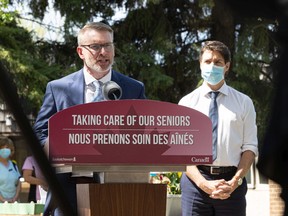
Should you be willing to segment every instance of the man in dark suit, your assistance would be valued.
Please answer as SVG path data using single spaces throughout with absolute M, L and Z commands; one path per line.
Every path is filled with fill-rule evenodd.
M 47 146 L 48 128 L 48 121 L 51 116 L 57 112 L 72 106 L 95 101 L 95 96 L 99 100 L 104 100 L 100 93 L 100 99 L 98 94 L 97 85 L 112 81 L 116 82 L 122 89 L 122 94 L 121 99 L 145 99 L 145 91 L 144 84 L 111 69 L 114 61 L 115 50 L 113 42 L 113 30 L 107 25 L 101 22 L 86 24 L 78 33 L 78 41 L 77 52 L 79 56 L 83 61 L 84 67 L 80 70 L 60 79 L 52 81 L 47 84 L 46 92 L 44 98 L 43 104 L 37 117 L 34 127 L 37 136 L 44 147 Z M 71 173 L 65 173 L 63 174 L 57 174 L 59 180 L 67 194 L 70 203 L 76 215 L 77 210 L 76 187 L 76 183 L 71 176 Z M 54 213 L 54 215 L 62 215 L 58 208 Z

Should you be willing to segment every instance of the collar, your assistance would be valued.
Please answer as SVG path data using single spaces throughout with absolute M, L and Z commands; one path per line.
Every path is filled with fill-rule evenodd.
M 201 93 L 203 96 L 207 96 L 212 90 L 207 84 L 206 82 L 203 82 L 202 87 L 201 85 L 202 90 L 201 88 Z M 224 83 L 221 87 L 220 89 L 217 90 L 222 94 L 227 95 L 228 95 L 228 87 L 225 81 Z
M 88 73 L 85 67 L 84 66 L 83 70 L 85 85 L 88 85 L 96 80 L 92 75 Z M 112 70 L 110 70 L 106 75 L 99 80 L 100 81 L 103 83 L 105 83 L 111 80 L 112 74 Z

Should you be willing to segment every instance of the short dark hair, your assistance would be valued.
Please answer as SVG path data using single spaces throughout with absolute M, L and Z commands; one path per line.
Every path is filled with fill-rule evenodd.
M 13 142 L 10 138 L 6 137 L 0 137 L 0 148 L 2 148 L 6 146 L 9 148 L 11 147 L 9 146 L 14 146 Z
M 201 49 L 199 58 L 201 62 L 201 60 L 202 56 L 204 52 L 204 51 L 209 50 L 213 51 L 217 51 L 223 56 L 225 63 L 230 62 L 231 62 L 231 54 L 229 48 L 223 43 L 219 41 L 206 41 Z

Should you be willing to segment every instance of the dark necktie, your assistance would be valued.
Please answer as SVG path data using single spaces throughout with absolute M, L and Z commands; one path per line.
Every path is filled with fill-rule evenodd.
M 212 132 L 213 150 L 213 162 L 217 157 L 217 141 L 218 117 L 218 108 L 216 99 L 219 93 L 220 92 L 209 92 L 211 99 L 209 110 L 209 118 L 211 119 L 212 125 Z
M 95 92 L 94 98 L 93 100 L 94 102 L 101 101 L 105 98 L 103 98 L 102 87 L 103 83 L 99 81 L 98 82 L 97 80 L 92 83 L 94 84 L 96 89 Z

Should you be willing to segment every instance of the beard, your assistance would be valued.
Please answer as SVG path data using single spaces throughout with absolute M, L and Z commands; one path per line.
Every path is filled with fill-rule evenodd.
M 99 59 L 89 59 L 89 60 L 85 62 L 85 64 L 90 72 L 91 73 L 95 74 L 96 73 L 100 73 L 102 74 L 107 72 L 111 69 L 114 62 L 114 60 L 112 59 L 103 58 Z

